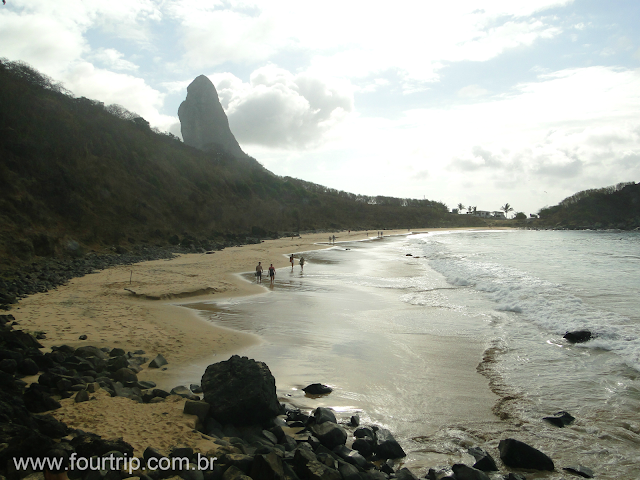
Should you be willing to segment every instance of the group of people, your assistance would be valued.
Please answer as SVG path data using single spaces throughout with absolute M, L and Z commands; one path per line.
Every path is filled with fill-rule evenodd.
M 262 283 L 262 279 L 263 267 L 260 261 L 256 267 L 256 272 L 255 274 L 257 283 Z M 268 272 L 270 280 L 270 285 L 273 286 L 275 280 L 276 270 L 272 263 L 268 269 Z M 290 255 L 291 271 L 293 272 L 294 265 L 295 259 L 293 254 Z M 304 266 L 305 260 L 302 255 L 299 260 L 299 263 L 302 271 Z

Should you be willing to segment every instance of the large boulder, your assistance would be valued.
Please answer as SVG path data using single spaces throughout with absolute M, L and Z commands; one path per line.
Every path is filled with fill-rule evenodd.
M 380 458 L 387 459 L 393 459 L 405 457 L 407 455 L 402 448 L 392 435 L 388 429 L 379 429 L 375 432 L 376 438 L 375 454 Z
M 238 158 L 247 158 L 230 129 L 227 117 L 220 102 L 214 84 L 204 75 L 199 75 L 187 88 L 187 97 L 181 104 L 178 111 L 184 143 L 204 151 L 221 147 L 229 153 Z
M 506 466 L 513 468 L 517 468 L 537 470 L 550 471 L 554 471 L 554 463 L 547 455 L 536 449 L 520 441 L 513 439 L 507 439 L 499 441 L 499 450 L 501 459 Z
M 210 415 L 222 423 L 231 423 L 237 425 L 250 425 L 266 423 L 281 413 L 282 409 L 277 397 L 275 379 L 265 363 L 234 355 L 229 360 L 213 364 L 208 366 L 202 378 L 201 385 L 204 395 L 204 400 L 211 406 Z
M 321 444 L 331 450 L 340 445 L 344 445 L 347 439 L 347 431 L 341 426 L 331 422 L 326 422 L 321 424 L 312 426 L 311 430 L 314 436 L 317 437 Z

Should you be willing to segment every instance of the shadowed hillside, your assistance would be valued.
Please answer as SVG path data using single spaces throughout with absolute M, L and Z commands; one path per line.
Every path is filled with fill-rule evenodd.
M 535 223 L 540 225 L 567 228 L 583 228 L 598 229 L 607 228 L 632 229 L 640 227 L 640 185 L 633 182 L 627 182 L 604 188 L 581 191 L 565 199 L 556 206 L 540 209 L 540 219 Z
M 77 98 L 60 86 L 23 63 L 1 60 L 0 66 L 0 258 L 5 265 L 42 256 L 51 256 L 91 249 L 102 251 L 107 247 L 145 243 L 163 246 L 185 241 L 206 248 L 229 241 L 242 242 L 248 237 L 263 237 L 308 230 L 415 228 L 431 226 L 466 226 L 483 224 L 479 219 L 447 213 L 447 207 L 439 202 L 353 195 L 295 179 L 275 176 L 252 158 L 236 158 L 222 150 L 205 152 L 185 145 L 174 136 L 150 128 L 146 120 L 116 105 L 107 106 L 87 98 Z

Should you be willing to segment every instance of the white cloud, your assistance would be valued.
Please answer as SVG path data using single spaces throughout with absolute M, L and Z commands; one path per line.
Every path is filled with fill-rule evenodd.
M 331 85 L 322 79 L 306 73 L 294 74 L 272 65 L 268 65 L 253 72 L 247 84 L 231 74 L 213 75 L 212 80 L 216 86 L 222 105 L 226 109 L 232 131 L 241 144 L 256 144 L 287 148 L 295 147 L 300 148 L 316 145 L 323 141 L 325 135 L 345 118 L 353 108 L 352 92 L 343 85 Z
M 139 67 L 134 63 L 124 59 L 124 54 L 114 49 L 108 48 L 101 48 L 91 54 L 92 58 L 102 63 L 105 67 L 120 71 L 136 71 Z
M 483 88 L 478 85 L 469 85 L 464 87 L 458 91 L 458 97 L 463 98 L 476 98 L 481 97 L 487 94 L 489 92 Z

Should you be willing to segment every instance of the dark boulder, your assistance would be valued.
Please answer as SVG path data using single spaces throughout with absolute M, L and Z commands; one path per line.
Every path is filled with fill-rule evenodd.
M 343 460 L 348 463 L 356 466 L 362 469 L 366 469 L 369 464 L 363 456 L 358 452 L 349 448 L 342 444 L 334 447 L 333 452 L 337 455 Z
M 158 354 L 149 364 L 149 368 L 159 368 L 163 366 L 168 364 L 167 360 L 160 354 Z
M 506 439 L 499 442 L 499 449 L 501 459 L 506 466 L 513 468 L 519 468 L 536 470 L 553 471 L 555 467 L 553 462 L 547 455 L 536 449 L 520 441 L 513 439 Z
M 314 425 L 310 428 L 316 438 L 327 448 L 331 450 L 340 445 L 344 445 L 347 439 L 347 432 L 343 427 L 335 423 L 329 422 Z
M 36 424 L 39 431 L 43 434 L 51 438 L 61 438 L 65 436 L 69 433 L 69 429 L 65 423 L 59 421 L 50 415 L 33 415 L 33 418 Z
M 415 474 L 413 474 L 408 468 L 404 467 L 403 467 L 396 472 L 396 476 L 397 480 L 418 480 L 418 479 Z
M 386 429 L 378 429 L 376 433 L 376 444 L 375 453 L 377 457 L 385 459 L 392 459 L 405 457 L 407 455 L 402 448 L 390 432 Z
M 451 467 L 454 474 L 456 480 L 490 480 L 489 476 L 480 470 L 473 468 L 463 464 L 455 464 Z
M 315 383 L 301 389 L 307 394 L 312 395 L 321 395 L 328 394 L 332 392 L 332 388 L 325 385 L 319 383 Z
M 375 445 L 375 441 L 369 437 L 362 437 L 364 438 L 359 438 L 354 441 L 351 447 L 356 450 L 365 457 L 369 457 L 373 453 Z
M 26 376 L 30 376 L 35 375 L 39 372 L 39 367 L 33 359 L 29 358 L 24 358 L 18 365 L 17 371 L 21 374 Z
M 563 470 L 580 476 L 584 478 L 592 478 L 594 477 L 594 473 L 590 468 L 580 465 L 576 466 L 563 467 Z
M 41 413 L 57 409 L 61 407 L 60 403 L 54 399 L 47 393 L 44 391 L 42 386 L 38 384 L 31 384 L 24 393 L 23 397 L 26 408 L 33 413 Z
M 84 433 L 75 437 L 69 442 L 76 452 L 79 457 L 84 457 L 89 458 L 93 456 L 101 456 L 109 452 L 116 451 L 121 453 L 130 458 L 133 454 L 133 447 L 119 438 L 115 440 L 106 440 L 95 434 L 89 433 Z
M 97 347 L 93 346 L 81 346 L 75 350 L 74 355 L 83 358 L 96 357 L 103 360 L 107 360 L 110 356 Z
M 129 362 L 127 356 L 121 355 L 123 356 L 110 357 L 108 361 L 107 368 L 110 372 L 115 372 L 123 368 L 129 368 Z
M 278 401 L 276 390 L 275 379 L 265 363 L 234 355 L 229 360 L 213 364 L 208 366 L 202 378 L 201 384 L 204 395 L 204 400 L 211 405 L 210 416 L 222 422 L 230 422 L 237 425 L 249 425 L 266 423 L 281 413 L 282 408 Z
M 475 458 L 476 462 L 473 466 L 473 468 L 484 471 L 498 471 L 497 465 L 494 460 L 489 453 L 480 448 L 476 447 L 472 447 L 467 451 Z
M 573 423 L 575 418 L 566 411 L 556 412 L 555 416 L 543 417 L 543 420 L 557 427 L 562 428 Z
M 327 422 L 333 423 L 337 423 L 335 415 L 331 409 L 323 407 L 318 407 L 313 413 L 312 419 L 313 423 L 317 424 L 321 424 Z
M 300 479 L 317 480 L 342 480 L 340 472 L 322 463 L 318 460 L 313 452 L 306 448 L 298 448 L 295 452 L 293 462 L 293 467 L 294 471 Z
M 114 372 L 112 376 L 113 380 L 120 382 L 124 384 L 127 382 L 137 382 L 137 376 L 131 369 L 127 368 L 121 368 Z
M 250 477 L 254 480 L 284 480 L 284 472 L 283 463 L 280 457 L 274 452 L 268 454 L 258 455 L 254 457 L 250 473 Z
M 0 361 L 0 371 L 4 372 L 11 375 L 15 373 L 17 370 L 18 366 L 18 362 L 15 360 L 11 358 L 6 358 Z
M 580 330 L 576 331 L 568 332 L 562 337 L 571 343 L 583 343 L 588 341 L 594 337 L 591 332 L 587 330 Z

